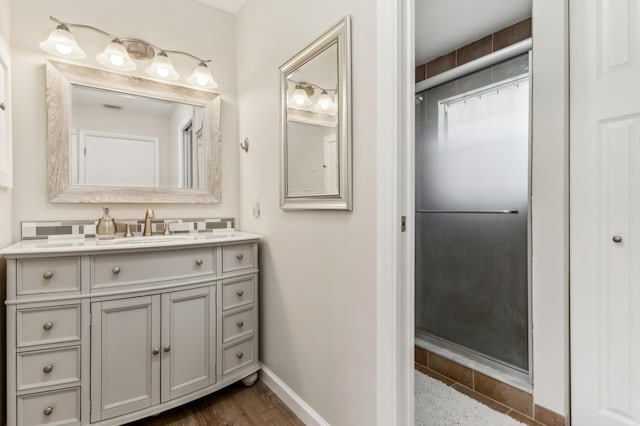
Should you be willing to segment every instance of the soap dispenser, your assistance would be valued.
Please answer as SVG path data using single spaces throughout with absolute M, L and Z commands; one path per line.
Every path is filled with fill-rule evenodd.
M 109 214 L 109 207 L 103 207 L 103 217 L 99 219 L 96 228 L 96 234 L 97 238 L 102 239 L 109 239 L 114 238 L 116 234 L 117 228 L 115 221 Z

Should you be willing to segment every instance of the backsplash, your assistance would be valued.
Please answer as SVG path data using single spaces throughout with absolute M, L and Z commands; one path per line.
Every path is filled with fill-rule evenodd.
M 97 220 L 78 220 L 74 221 L 28 222 L 21 222 L 21 240 L 50 239 L 85 238 L 95 238 Z M 220 229 L 235 229 L 235 218 L 187 218 L 185 219 L 152 219 L 152 233 L 159 234 L 163 232 L 166 223 L 170 223 L 170 229 L 173 234 L 178 234 L 204 232 L 209 232 Z M 124 233 L 126 224 L 130 224 L 132 233 L 142 233 L 144 225 L 144 220 L 129 219 L 116 219 L 118 233 Z

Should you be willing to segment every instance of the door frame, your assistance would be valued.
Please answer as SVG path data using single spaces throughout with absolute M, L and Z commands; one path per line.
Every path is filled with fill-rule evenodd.
M 377 260 L 376 397 L 378 425 L 414 425 L 413 376 L 414 310 L 413 283 L 414 228 L 412 195 L 414 190 L 412 157 L 414 150 L 414 18 L 414 0 L 377 0 L 377 136 Z M 532 178 L 532 214 L 537 218 L 532 227 L 533 255 L 538 257 L 532 268 L 532 315 L 535 326 L 533 364 L 535 373 L 534 403 L 569 417 L 569 375 L 568 160 L 568 0 L 533 0 L 534 63 L 532 67 L 532 129 L 534 148 L 531 159 L 533 165 Z M 406 232 L 400 232 L 401 216 L 406 216 Z M 534 168 L 536 163 L 545 165 L 546 170 Z
M 376 257 L 377 297 L 376 351 L 377 425 L 414 425 L 414 378 L 413 374 L 414 354 L 413 350 L 414 340 L 414 220 L 413 216 L 414 166 L 412 161 L 414 149 L 414 75 L 415 71 L 414 50 L 414 0 L 377 0 L 377 146 L 377 253 Z M 405 224 L 405 231 L 401 230 L 403 216 Z

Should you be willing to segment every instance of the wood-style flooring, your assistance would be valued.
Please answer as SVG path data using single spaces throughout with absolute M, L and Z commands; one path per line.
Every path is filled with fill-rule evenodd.
M 128 426 L 287 426 L 304 426 L 303 422 L 262 382 L 258 380 L 253 386 L 245 387 L 240 381 L 226 388 L 192 402 L 152 417 L 132 423 Z

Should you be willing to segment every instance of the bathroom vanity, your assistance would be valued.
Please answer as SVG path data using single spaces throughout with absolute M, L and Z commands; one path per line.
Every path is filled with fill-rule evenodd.
M 123 238 L 104 241 L 91 239 L 22 241 L 0 251 L 7 260 L 7 424 L 25 426 L 44 424 L 69 425 L 118 425 L 149 416 L 196 399 L 242 379 L 247 386 L 256 381 L 258 369 L 258 235 L 230 232 L 219 234 Z

